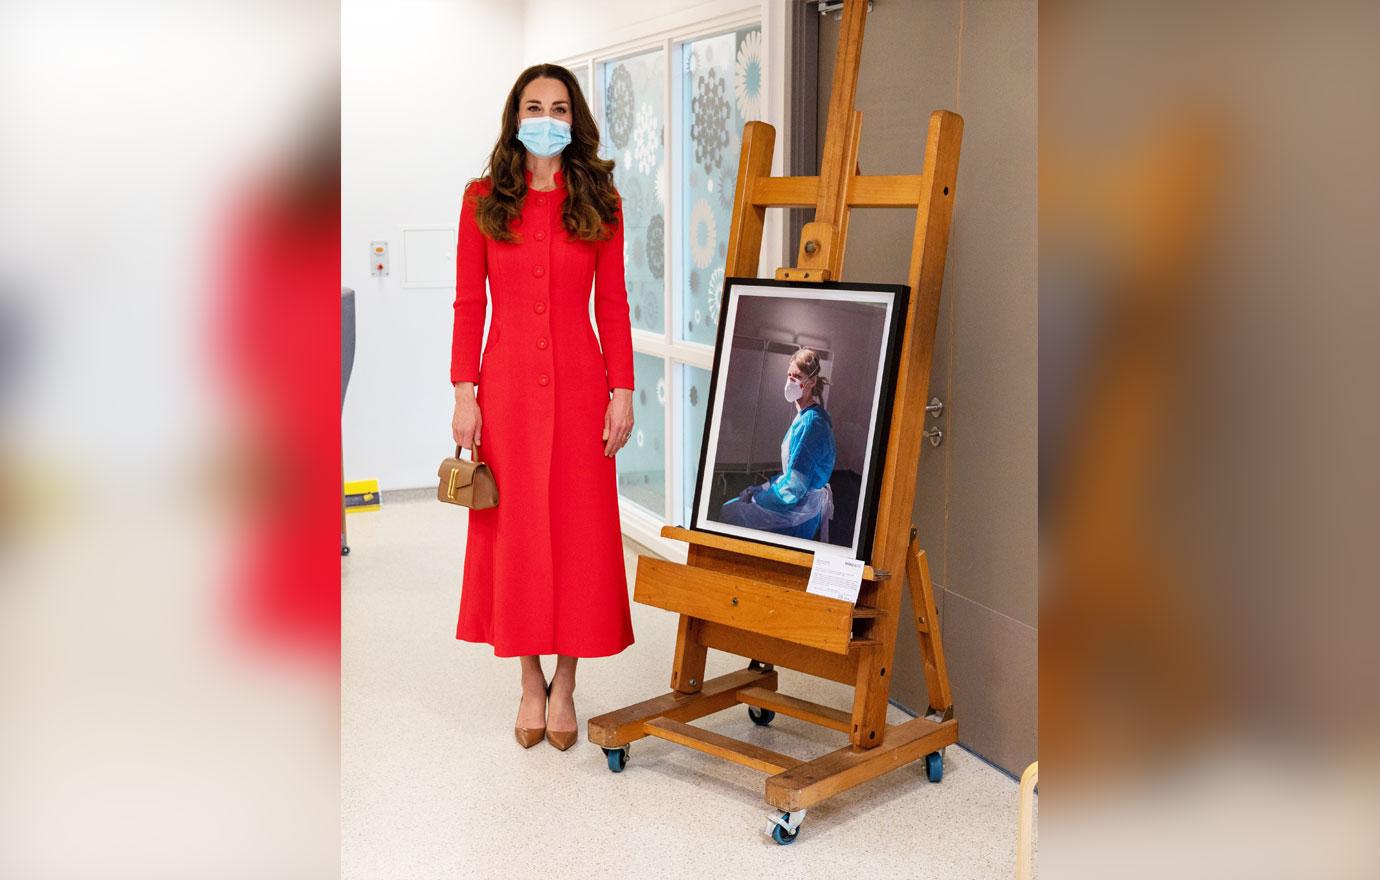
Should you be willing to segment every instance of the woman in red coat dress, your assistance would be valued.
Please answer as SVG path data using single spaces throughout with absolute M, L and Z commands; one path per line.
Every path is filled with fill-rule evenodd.
M 542 64 L 524 70 L 508 95 L 499 138 L 488 160 L 486 175 L 467 184 L 460 217 L 451 379 L 455 387 L 454 439 L 462 447 L 476 450 L 491 469 L 500 493 L 496 507 L 470 510 L 457 638 L 492 645 L 496 656 L 521 658 L 522 695 L 514 734 L 525 748 L 545 738 L 564 751 L 578 738 L 573 696 L 577 658 L 615 655 L 633 642 L 623 554 L 614 456 L 627 442 L 633 428 L 633 350 L 624 270 L 621 205 L 612 177 L 613 162 L 598 157 L 599 132 L 575 79 L 565 67 Z M 486 310 L 486 277 L 493 311 L 482 359 L 480 349 Z M 549 685 L 539 658 L 545 653 L 559 656 Z M 598 341 L 588 319 L 592 287 Z

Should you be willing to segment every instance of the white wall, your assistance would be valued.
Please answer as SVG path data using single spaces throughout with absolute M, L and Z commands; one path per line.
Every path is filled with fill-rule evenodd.
M 449 374 L 454 288 L 410 289 L 402 288 L 402 226 L 457 223 L 464 182 L 479 174 L 494 141 L 503 102 L 521 66 L 523 33 L 521 4 L 460 0 L 344 0 L 342 7 L 342 284 L 357 290 L 357 348 L 342 425 L 346 479 L 378 478 L 382 490 L 433 485 L 439 459 L 454 451 L 449 428 L 454 399 Z M 378 239 L 390 242 L 393 272 L 386 278 L 370 277 L 368 242 Z

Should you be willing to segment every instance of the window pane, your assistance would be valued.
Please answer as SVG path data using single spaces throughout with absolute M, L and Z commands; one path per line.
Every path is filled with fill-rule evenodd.
M 617 455 L 617 465 L 620 494 L 646 508 L 657 517 L 663 519 L 668 515 L 665 487 L 666 463 L 666 402 L 667 380 L 664 360 L 660 357 L 634 352 L 635 388 L 633 396 L 634 422 L 633 436 Z
M 681 364 L 678 422 L 682 429 L 682 505 L 679 524 L 687 528 L 690 523 L 699 466 L 707 408 L 707 396 L 711 378 L 710 372 L 688 364 Z
M 742 129 L 746 121 L 761 118 L 762 46 L 760 25 L 690 42 L 680 45 L 681 95 L 679 143 L 680 229 L 680 288 L 677 292 L 677 336 L 682 339 L 713 345 L 716 339 L 730 215 L 736 180 Z
M 586 101 L 587 102 L 592 102 L 594 97 L 591 91 L 589 82 L 587 62 L 582 62 L 569 68 L 575 78 Z M 591 112 L 597 112 L 591 103 Z
M 660 334 L 666 333 L 664 309 L 665 286 L 664 229 L 666 167 L 664 143 L 665 113 L 665 57 L 661 50 L 654 51 L 600 65 L 604 97 L 602 108 L 601 157 L 615 160 L 614 181 L 623 200 L 625 272 L 633 326 Z

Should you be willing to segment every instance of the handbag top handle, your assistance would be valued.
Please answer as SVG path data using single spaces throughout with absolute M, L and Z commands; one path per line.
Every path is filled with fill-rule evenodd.
M 471 460 L 475 462 L 480 461 L 477 447 L 472 447 L 472 453 Z M 462 452 L 464 447 L 457 443 L 455 457 L 458 459 L 463 458 Z

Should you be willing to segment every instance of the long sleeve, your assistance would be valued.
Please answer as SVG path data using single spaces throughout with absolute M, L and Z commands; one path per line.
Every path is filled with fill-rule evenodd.
M 477 186 L 472 184 L 465 189 L 458 232 L 456 294 L 454 302 L 454 319 L 450 377 L 452 384 L 463 382 L 478 382 L 482 340 L 487 308 L 486 268 L 486 246 L 484 236 L 477 223 L 475 201 L 479 195 Z
M 624 270 L 624 247 L 623 214 L 620 205 L 610 238 L 597 243 L 595 283 L 595 317 L 605 365 L 608 389 L 621 388 L 634 389 L 634 368 L 629 305 Z
M 824 420 L 817 415 L 809 416 L 796 437 L 792 438 L 787 470 L 769 483 L 769 488 L 755 494 L 754 501 L 769 509 L 784 510 L 800 503 L 808 492 L 827 481 L 834 465 L 835 455 L 832 432 Z

